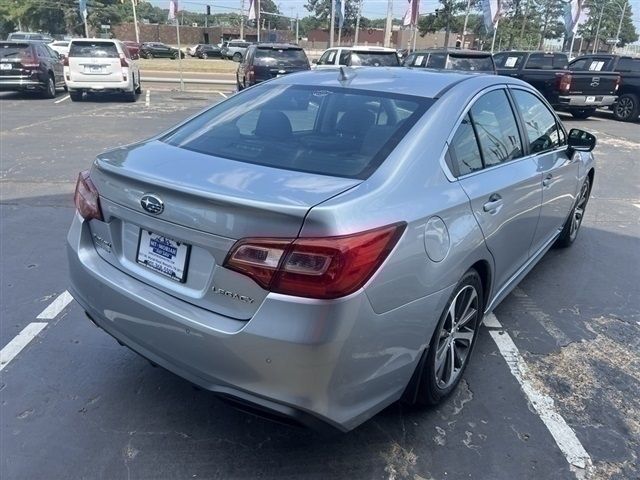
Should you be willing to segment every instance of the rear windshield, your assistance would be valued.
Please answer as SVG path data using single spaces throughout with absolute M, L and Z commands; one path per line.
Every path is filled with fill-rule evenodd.
M 568 60 L 566 55 L 562 54 L 541 54 L 532 54 L 530 55 L 525 67 L 527 69 L 542 69 L 546 70 L 557 69 L 568 69 Z
M 102 42 L 98 41 L 96 42 L 73 42 L 70 48 L 69 57 L 91 57 L 114 58 L 120 57 L 116 45 L 112 42 Z
M 518 54 L 505 52 L 504 53 L 494 54 L 494 60 L 497 68 L 502 69 L 519 69 L 521 66 L 524 58 L 524 54 Z
M 485 72 L 494 72 L 494 64 L 491 57 L 466 57 L 449 56 L 445 68 L 452 70 L 472 71 Z
M 30 44 L 26 43 L 0 43 L 0 59 L 9 59 L 23 55 L 25 53 L 30 52 Z
M 253 88 L 215 106 L 175 130 L 162 139 L 167 144 L 213 156 L 277 168 L 349 178 L 365 179 L 380 165 L 435 100 L 426 98 L 343 88 L 291 85 L 274 85 L 264 84 Z
M 263 48 L 259 48 L 255 50 L 254 64 L 258 66 L 265 65 L 299 66 L 304 66 L 308 64 L 308 60 L 305 53 L 302 49 L 285 49 Z
M 397 66 L 400 64 L 396 52 L 373 52 L 353 51 L 351 55 L 351 64 L 354 66 Z
M 27 35 L 23 34 L 10 34 L 9 37 L 9 39 L 14 39 L 19 40 L 26 39 L 27 37 Z

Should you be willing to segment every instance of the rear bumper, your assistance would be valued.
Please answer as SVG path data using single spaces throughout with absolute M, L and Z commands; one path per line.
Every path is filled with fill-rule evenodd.
M 0 77 L 0 90 L 9 91 L 36 90 L 41 90 L 46 88 L 46 84 L 32 78 L 26 79 L 4 79 Z
M 66 80 L 67 88 L 72 91 L 104 92 L 123 92 L 132 91 L 133 87 L 130 81 L 111 82 L 89 81 L 76 81 Z
M 87 224 L 76 214 L 68 236 L 68 249 L 72 294 L 97 325 L 141 355 L 201 387 L 246 405 L 309 425 L 320 423 L 342 431 L 352 429 L 401 397 L 451 290 L 446 289 L 381 315 L 375 314 L 363 290 L 336 301 L 321 301 L 269 294 L 250 321 L 240 321 L 219 315 L 174 298 L 127 275 L 103 260 L 95 251 Z
M 560 96 L 559 101 L 562 106 L 569 107 L 584 107 L 588 108 L 591 107 L 596 108 L 609 106 L 616 102 L 617 96 L 613 95 L 597 95 L 593 96 L 581 95 L 572 95 L 568 96 Z

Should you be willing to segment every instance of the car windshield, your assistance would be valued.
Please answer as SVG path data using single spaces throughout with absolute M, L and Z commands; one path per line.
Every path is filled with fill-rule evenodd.
M 69 57 L 91 57 L 114 58 L 120 57 L 116 45 L 112 42 L 73 42 L 70 48 Z
M 350 178 L 366 178 L 380 165 L 435 100 L 398 94 L 329 87 L 292 85 L 268 85 L 264 84 L 246 91 L 208 110 L 165 136 L 162 141 L 174 146 L 218 157 L 277 168 Z
M 26 54 L 30 47 L 29 43 L 0 43 L 0 59 L 9 58 L 23 55 L 25 52 Z
M 286 49 L 264 48 L 258 48 L 255 52 L 255 57 L 254 64 L 258 66 L 274 65 L 303 66 L 307 65 L 308 63 L 307 57 L 302 49 Z
M 400 64 L 396 53 L 394 52 L 356 51 L 352 51 L 351 61 L 352 65 L 357 66 L 397 66 Z

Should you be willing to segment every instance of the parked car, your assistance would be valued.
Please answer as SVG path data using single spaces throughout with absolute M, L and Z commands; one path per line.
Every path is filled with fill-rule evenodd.
M 593 182 L 595 137 L 578 129 L 568 132 L 543 97 L 529 84 L 505 77 L 410 69 L 350 68 L 289 74 L 243 91 L 157 137 L 101 154 L 78 178 L 75 197 L 77 211 L 68 235 L 70 292 L 94 323 L 150 361 L 247 408 L 283 419 L 350 430 L 399 399 L 421 405 L 437 404 L 454 390 L 467 366 L 485 312 L 491 312 L 554 244 L 566 247 L 576 241 Z
M 39 41 L 47 43 L 50 43 L 54 41 L 53 37 L 47 34 L 34 32 L 13 32 L 8 35 L 7 41 L 16 40 Z
M 61 56 L 66 56 L 68 55 L 69 47 L 69 41 L 63 40 L 59 40 L 61 41 L 53 41 L 53 42 L 49 44 L 49 47 L 56 52 Z
M 188 56 L 195 57 L 197 48 L 205 44 L 194 44 L 196 45 L 192 45 L 185 47 L 184 51 Z
M 239 65 L 236 74 L 237 86 L 238 90 L 254 85 L 260 82 L 292 73 L 310 69 L 310 63 L 303 49 L 297 45 L 289 44 L 265 44 L 249 45 L 243 60 Z
M 57 89 L 65 86 L 63 74 L 63 66 L 59 55 L 46 44 L 41 41 L 1 41 L 0 46 L 0 90 L 7 91 L 13 91 L 40 92 L 46 99 L 55 97 Z
M 481 73 L 497 73 L 491 52 L 468 50 L 451 50 L 443 49 L 441 50 L 431 50 L 415 51 L 408 55 L 403 63 L 404 66 L 411 67 L 419 67 L 450 70 L 471 71 Z
M 521 79 L 532 85 L 542 93 L 555 109 L 571 113 L 576 118 L 585 119 L 592 115 L 597 108 L 610 106 L 616 101 L 619 82 L 619 75 L 612 73 L 606 73 L 595 75 L 589 72 L 571 72 L 568 68 L 568 59 L 566 54 L 557 52 L 553 53 L 543 52 L 501 52 L 494 55 L 494 59 L 498 74 Z
M 615 118 L 622 121 L 632 121 L 637 119 L 640 114 L 640 57 L 600 54 L 595 54 L 578 57 L 569 64 L 569 69 L 573 72 L 589 72 L 591 75 L 597 72 L 614 72 L 620 75 L 620 87 L 618 90 L 618 100 L 611 106 Z
M 183 59 L 185 56 L 184 52 L 181 52 L 177 49 L 167 45 L 163 43 L 155 42 L 147 42 L 142 44 L 140 48 L 140 56 L 147 59 L 158 58 L 168 58 L 177 59 L 180 55 Z
M 232 59 L 237 62 L 239 62 L 243 60 L 246 50 L 251 43 L 244 40 L 231 40 L 222 47 L 221 52 L 221 57 L 223 58 Z
M 212 58 L 221 58 L 221 49 L 216 45 L 204 44 L 198 46 L 195 51 L 194 54 L 195 57 L 203 59 Z
M 341 65 L 348 66 L 399 66 L 400 62 L 396 50 L 390 48 L 362 46 L 357 46 L 353 47 L 339 47 L 327 49 L 318 60 L 313 61 L 316 69 L 330 68 Z
M 129 54 L 132 59 L 138 59 L 140 56 L 140 51 L 142 44 L 134 41 L 122 41 L 122 43 L 126 48 L 128 50 Z
M 70 42 L 69 55 L 65 58 L 64 65 L 65 78 L 71 100 L 78 101 L 82 99 L 83 93 L 123 93 L 129 101 L 135 101 L 141 92 L 140 72 L 137 63 L 132 59 L 126 46 L 120 41 L 113 39 L 75 39 Z

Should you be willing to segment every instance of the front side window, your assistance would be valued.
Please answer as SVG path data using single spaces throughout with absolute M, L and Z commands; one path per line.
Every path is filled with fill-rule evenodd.
M 321 57 L 318 62 L 319 65 L 329 65 L 334 64 L 334 63 L 336 52 L 335 50 L 327 50 Z
M 638 58 L 625 57 L 620 59 L 617 66 L 617 71 L 624 72 L 636 72 L 640 73 L 640 59 Z
M 553 149 L 559 147 L 561 143 L 558 126 L 555 117 L 543 103 L 534 95 L 528 92 L 521 90 L 513 90 L 513 95 L 516 105 L 522 116 L 529 144 L 530 153 L 537 153 Z
M 485 167 L 489 167 L 518 158 L 522 156 L 522 147 L 515 118 L 506 94 L 503 90 L 494 90 L 482 96 L 471 108 L 471 116 L 476 129 L 484 161 Z
M 366 178 L 380 165 L 435 100 L 403 95 L 340 88 L 294 85 L 272 85 L 264 84 L 215 106 L 167 135 L 162 140 L 175 146 L 212 156 L 277 168 L 350 178 Z
M 456 176 L 460 176 L 480 170 L 483 168 L 482 158 L 474 130 L 468 113 L 462 121 L 451 141 L 450 150 L 453 169 Z

